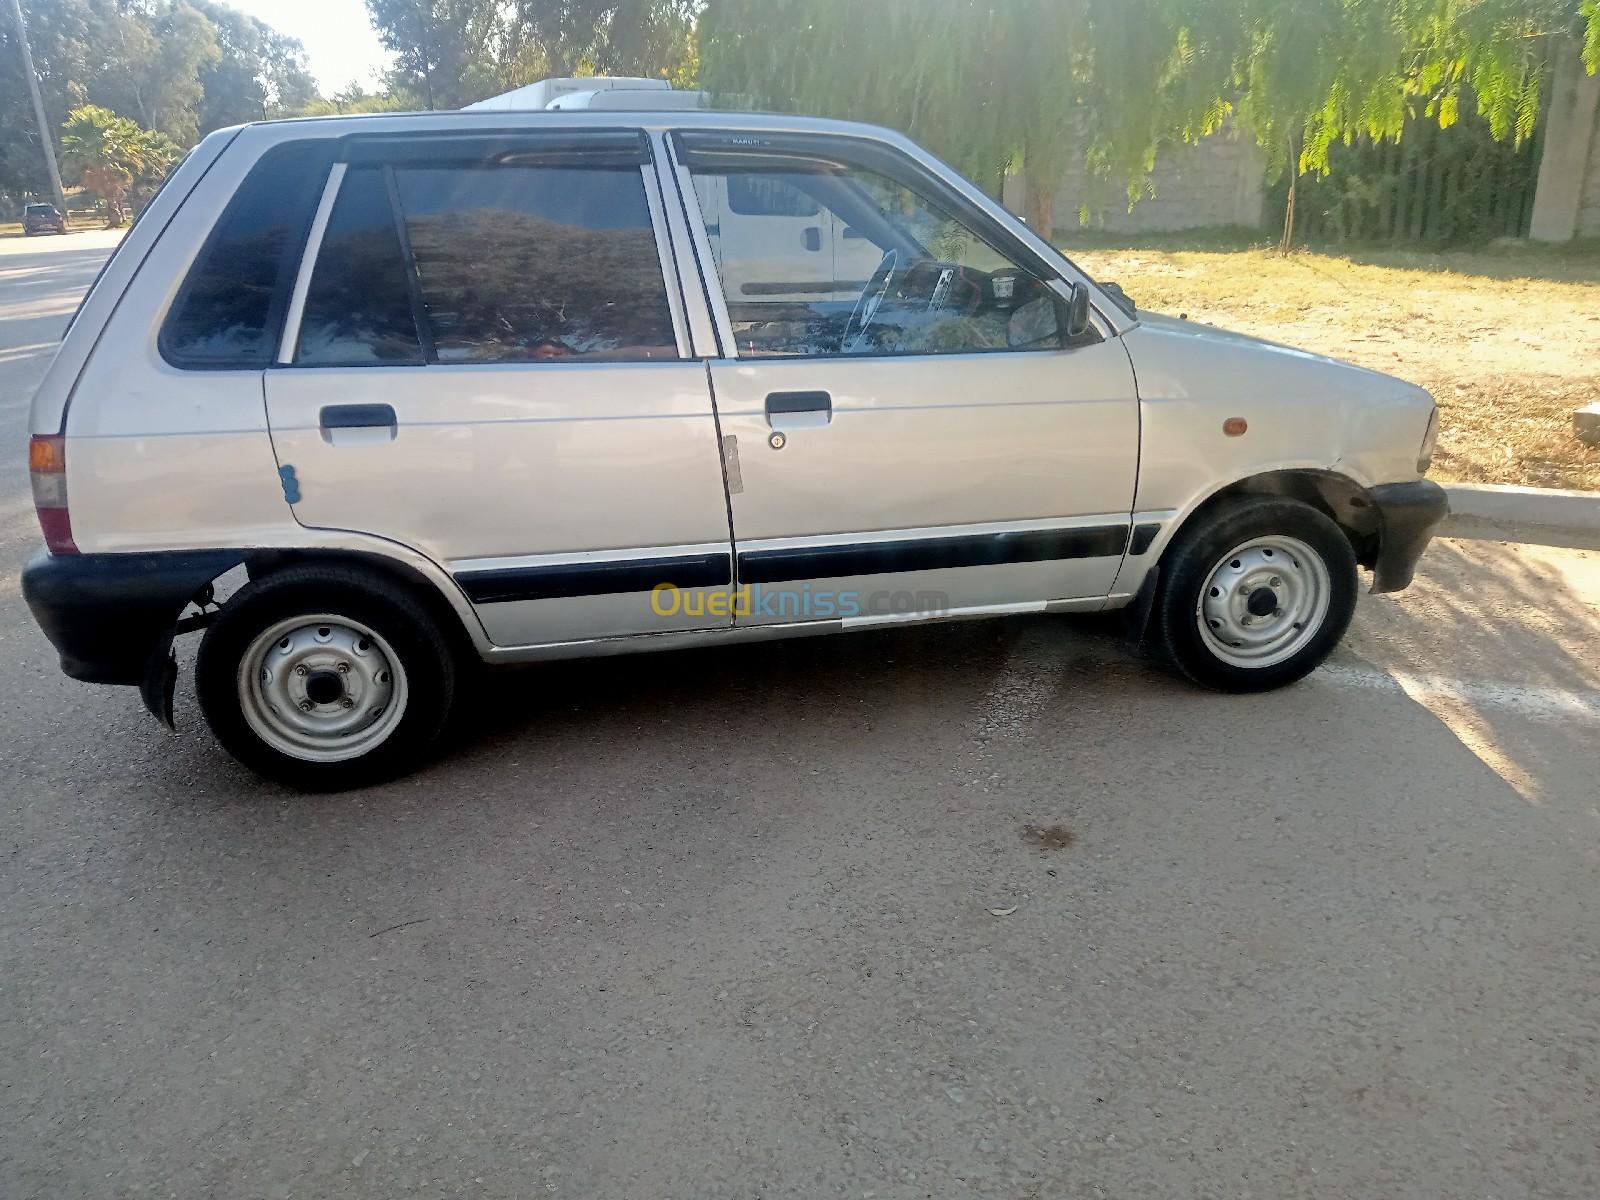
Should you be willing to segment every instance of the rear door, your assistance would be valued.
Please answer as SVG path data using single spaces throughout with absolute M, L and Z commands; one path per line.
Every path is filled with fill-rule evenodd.
M 682 131 L 672 139 L 679 190 L 689 198 L 730 193 L 786 197 L 786 205 L 840 235 L 833 272 L 818 281 L 816 257 L 796 239 L 779 239 L 747 253 L 730 236 L 730 215 L 702 214 L 724 352 L 710 369 L 729 466 L 730 494 L 741 595 L 738 623 L 907 617 L 1047 606 L 1098 607 L 1111 588 L 1127 545 L 1137 465 L 1138 409 L 1129 358 L 1107 330 L 1064 337 L 1065 280 L 948 181 L 887 145 L 837 136 Z
M 278 364 L 265 375 L 266 404 L 275 448 L 297 519 L 304 525 L 374 534 L 416 548 L 447 567 L 474 602 L 494 644 L 514 646 L 730 625 L 730 536 L 717 435 L 704 364 L 690 358 L 672 256 L 664 254 L 659 188 L 642 133 L 600 133 L 358 137 L 345 141 L 328 182 L 296 287 Z M 651 602 L 661 584 L 675 589 L 672 605 Z

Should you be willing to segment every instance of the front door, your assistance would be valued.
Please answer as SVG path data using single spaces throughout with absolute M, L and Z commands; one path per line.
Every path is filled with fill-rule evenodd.
M 780 238 L 743 260 L 723 210 L 714 254 L 732 350 L 710 368 L 729 472 L 742 623 L 909 617 L 1036 607 L 1063 601 L 1093 607 L 1112 587 L 1127 543 L 1137 467 L 1138 415 L 1134 378 L 1124 348 L 1094 331 L 1075 339 L 1064 336 L 1064 282 L 978 206 L 914 161 L 887 147 L 839 137 L 683 133 L 673 143 L 702 196 L 738 193 L 781 197 L 826 229 L 849 230 L 853 256 L 832 279 L 816 280 L 817 258 L 796 238 Z
M 305 525 L 373 534 L 415 548 L 446 567 L 473 601 L 493 643 L 512 646 L 730 625 L 731 582 L 729 527 L 715 422 L 703 363 L 690 361 L 659 251 L 656 182 L 642 135 L 548 136 L 355 139 L 333 171 L 307 254 L 279 365 L 265 374 L 266 402 L 273 440 L 297 519 Z M 670 603 L 651 594 L 671 584 Z

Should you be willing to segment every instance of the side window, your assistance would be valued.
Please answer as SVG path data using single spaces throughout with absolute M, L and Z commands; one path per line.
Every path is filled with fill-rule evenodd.
M 159 344 L 164 357 L 176 366 L 200 369 L 262 369 L 274 356 L 306 233 L 327 178 L 334 151 L 332 138 L 291 142 L 268 150 L 248 173 L 198 256 L 160 333 Z
M 637 167 L 497 166 L 394 167 L 396 192 L 436 361 L 456 364 L 553 360 L 634 361 L 677 357 L 669 304 L 641 174 Z
M 406 265 L 384 169 L 377 167 L 356 167 L 346 172 L 324 233 L 303 309 L 296 363 L 311 366 L 336 366 L 423 363 L 424 355 L 412 307 Z
M 1063 346 L 1059 304 L 1045 282 L 989 244 L 980 234 L 915 189 L 869 169 L 804 160 L 787 169 L 767 161 L 756 170 L 691 166 L 701 199 L 725 188 L 728 205 L 716 218 L 704 213 L 740 356 L 916 355 L 1057 349 Z
M 752 173 L 731 175 L 727 177 L 728 204 L 730 210 L 738 215 L 765 216 L 813 217 L 819 214 L 818 204 L 804 192 L 778 177 Z

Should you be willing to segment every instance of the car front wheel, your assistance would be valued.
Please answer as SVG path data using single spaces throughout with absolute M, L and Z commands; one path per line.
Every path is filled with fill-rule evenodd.
M 196 671 L 197 696 L 208 723 L 226 750 L 259 773 L 294 787 L 331 790 L 375 784 L 399 774 L 419 763 L 442 731 L 452 704 L 455 674 L 450 648 L 426 607 L 401 586 L 369 572 L 333 567 L 292 568 L 245 586 L 225 607 L 202 641 Z
M 1158 635 L 1180 671 L 1197 682 L 1226 692 L 1267 691 L 1296 681 L 1320 665 L 1348 630 L 1357 598 L 1357 566 L 1351 545 L 1342 530 L 1327 515 L 1300 501 L 1276 497 L 1243 497 L 1226 501 L 1181 532 L 1165 558 L 1156 614 Z

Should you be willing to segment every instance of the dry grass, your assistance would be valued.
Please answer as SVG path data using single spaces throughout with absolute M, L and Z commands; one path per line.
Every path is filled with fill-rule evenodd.
M 1335 356 L 1417 382 L 1432 391 L 1441 406 L 1441 436 L 1433 474 L 1442 479 L 1600 490 L 1600 448 L 1587 447 L 1572 434 L 1572 411 L 1600 398 L 1600 246 L 1590 243 L 1559 249 L 1516 247 L 1433 254 L 1381 250 L 1340 255 L 1300 251 L 1286 258 L 1263 248 L 1184 248 L 1176 237 L 1136 245 L 1067 244 L 1067 252 L 1095 276 L 1120 282 L 1138 304 Z

